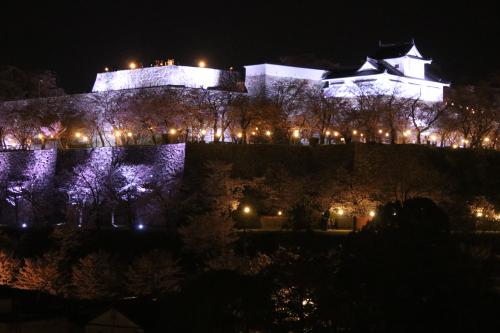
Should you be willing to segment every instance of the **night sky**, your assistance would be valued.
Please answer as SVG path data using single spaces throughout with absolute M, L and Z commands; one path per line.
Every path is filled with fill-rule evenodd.
M 108 66 L 113 69 L 124 68 L 130 59 L 140 62 L 147 66 L 156 59 L 174 58 L 180 65 L 195 65 L 198 59 L 204 58 L 210 67 L 225 67 L 266 62 L 278 62 L 281 56 L 310 54 L 344 65 L 359 65 L 378 42 L 405 41 L 415 38 L 418 47 L 425 56 L 431 57 L 447 79 L 453 82 L 465 82 L 486 79 L 500 72 L 498 9 L 492 4 L 482 4 L 477 0 L 451 6 L 421 1 L 381 2 L 341 1 L 328 1 L 329 6 L 313 1 L 274 1 L 265 5 L 250 1 L 235 1 L 224 4 L 208 1 L 203 5 L 190 1 L 134 1 L 116 1 L 111 4 L 90 0 L 85 1 L 73 0 L 70 4 L 58 5 L 42 1 L 37 4 L 23 2 L 13 6 L 3 4 L 0 26 L 0 64 L 10 64 L 26 69 L 49 69 L 57 72 L 60 85 L 68 92 L 84 92 L 90 90 L 96 73 Z

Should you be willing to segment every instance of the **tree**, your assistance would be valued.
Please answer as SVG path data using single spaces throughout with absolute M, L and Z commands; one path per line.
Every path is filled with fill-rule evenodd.
M 152 296 L 156 297 L 161 295 L 179 290 L 180 286 L 180 278 L 181 270 L 177 261 L 172 258 L 171 254 L 158 250 L 154 250 L 134 259 L 129 267 L 126 275 L 127 279 L 127 288 L 130 294 L 141 296 Z
M 36 258 L 25 258 L 14 283 L 14 287 L 21 289 L 32 290 L 49 293 L 54 295 L 60 293 L 64 287 L 62 280 L 62 274 L 59 266 L 60 258 L 56 253 L 48 253 L 43 256 Z
M 64 94 L 63 90 L 57 86 L 56 74 L 51 71 L 25 71 L 13 66 L 0 66 L 0 101 L 4 101 L 46 97 L 59 96 Z
M 475 87 L 456 87 L 451 94 L 451 101 L 449 106 L 458 131 L 463 135 L 463 139 L 469 141 L 471 147 L 478 148 L 482 146 L 484 138 L 494 129 L 500 118 L 500 102 L 496 91 L 487 86 L 479 86 Z
M 0 285 L 10 285 L 13 283 L 20 264 L 19 260 L 15 259 L 12 255 L 3 250 L 0 250 Z
M 416 132 L 416 143 L 421 145 L 421 134 L 426 131 L 433 127 L 448 109 L 448 103 L 423 103 L 418 99 L 408 100 L 406 102 L 407 108 L 409 113 L 409 117 Z
M 273 133 L 273 138 L 274 142 L 290 142 L 293 126 L 304 126 L 305 102 L 306 92 L 309 87 L 309 83 L 305 80 L 290 79 L 288 80 L 277 80 L 272 83 L 267 91 L 261 92 L 265 102 L 262 106 L 262 121 Z
M 312 228 L 314 211 L 312 207 L 311 202 L 305 199 L 294 204 L 289 211 L 289 223 L 294 230 L 305 230 L 303 229 L 309 230 Z
M 229 91 L 216 91 L 207 89 L 205 90 L 199 90 L 194 96 L 193 102 L 197 105 L 200 110 L 203 110 L 203 112 L 211 124 L 212 130 L 213 142 L 218 143 L 221 139 L 224 140 L 224 131 L 229 126 L 227 114 L 229 106 L 233 97 L 233 93 Z
M 229 248 L 238 238 L 234 228 L 234 222 L 227 216 L 222 216 L 213 214 L 209 215 L 196 216 L 192 218 L 189 224 L 179 227 L 178 232 L 184 244 L 185 250 L 199 257 L 208 257 L 218 256 Z
M 100 252 L 92 253 L 82 258 L 80 258 L 77 264 L 73 266 L 72 270 L 71 281 L 75 296 L 81 299 L 107 299 L 115 297 L 118 293 L 120 285 L 110 255 L 101 251 Z
M 253 98 L 246 95 L 237 95 L 232 101 L 230 106 L 231 110 L 229 117 L 233 126 L 241 131 L 241 140 L 244 144 L 248 142 L 248 129 L 259 119 L 260 113 L 259 101 L 257 98 Z
M 406 233 L 418 233 L 427 237 L 432 237 L 437 234 L 449 233 L 450 227 L 448 217 L 445 212 L 430 199 L 426 198 L 416 197 L 402 202 L 398 201 L 389 203 L 383 206 L 379 209 L 371 227 L 386 232 L 392 231 Z
M 319 135 L 319 142 L 322 144 L 326 143 L 327 135 L 337 122 L 337 118 L 344 109 L 348 107 L 348 103 L 346 99 L 334 97 L 325 96 L 323 89 L 320 87 L 313 87 L 307 90 L 306 105 L 307 111 L 307 115 L 306 117 L 312 129 L 312 132 Z

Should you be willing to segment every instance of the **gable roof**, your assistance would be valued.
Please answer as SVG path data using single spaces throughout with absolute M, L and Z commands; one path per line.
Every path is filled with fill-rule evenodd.
M 92 326 L 109 327 L 132 328 L 139 329 L 140 327 L 120 312 L 114 308 L 110 308 L 110 309 L 92 320 L 87 324 L 87 327 Z
M 395 67 L 384 60 L 375 59 L 368 57 L 365 62 L 358 70 L 354 71 L 341 71 L 343 72 L 335 71 L 329 72 L 325 77 L 325 79 L 330 79 L 352 77 L 372 75 L 386 73 L 397 76 L 405 77 L 404 73 L 399 70 Z M 448 83 L 443 80 L 437 76 L 433 74 L 428 70 L 426 69 L 425 80 L 443 83 Z
M 378 48 L 368 56 L 371 58 L 376 59 L 386 59 L 402 57 L 408 54 L 415 44 L 412 40 L 411 42 L 396 44 L 379 44 Z

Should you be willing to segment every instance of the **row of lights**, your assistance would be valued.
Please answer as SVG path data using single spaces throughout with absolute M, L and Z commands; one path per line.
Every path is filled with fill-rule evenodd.
M 134 69 L 136 69 L 140 66 L 134 61 L 131 61 L 130 63 L 129 61 L 128 68 L 132 70 Z M 203 60 L 199 60 L 197 64 L 199 68 L 205 68 L 207 65 L 205 61 Z M 106 66 L 104 69 L 105 72 L 109 72 L 110 70 L 110 68 Z M 232 69 L 232 68 L 233 67 L 229 68 Z M 173 65 L 173 62 L 172 63 Z
M 344 215 L 344 210 L 342 208 L 338 208 L 336 211 L 337 215 L 342 216 Z M 373 218 L 376 214 L 374 210 L 370 210 L 369 212 L 369 216 Z

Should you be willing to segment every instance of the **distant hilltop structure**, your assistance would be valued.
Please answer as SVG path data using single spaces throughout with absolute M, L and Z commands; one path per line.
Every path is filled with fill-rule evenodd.
M 378 47 L 356 71 L 333 71 L 326 69 L 317 69 L 271 64 L 244 65 L 245 71 L 244 75 L 231 70 L 224 70 L 202 67 L 178 66 L 170 59 L 166 65 L 98 73 L 93 87 L 92 92 L 99 92 L 129 89 L 172 86 L 178 87 L 210 89 L 224 89 L 226 79 L 234 77 L 245 78 L 239 84 L 245 88 L 239 89 L 251 94 L 256 94 L 264 89 L 269 91 L 276 82 L 287 80 L 304 80 L 312 84 L 321 85 L 324 89 L 325 95 L 331 97 L 354 98 L 358 89 L 364 89 L 364 93 L 373 94 L 394 94 L 404 98 L 413 98 L 428 102 L 439 102 L 443 100 L 443 89 L 450 84 L 430 73 L 426 65 L 432 63 L 432 59 L 423 57 L 413 41 L 400 44 L 385 44 L 379 43 Z

